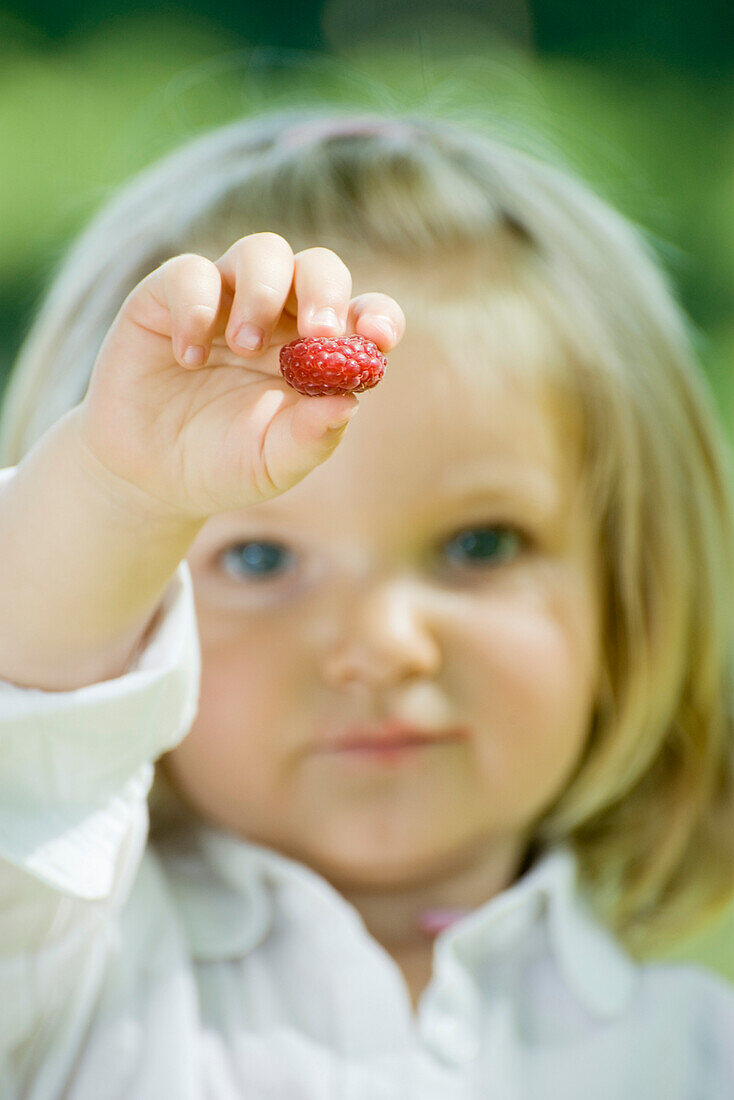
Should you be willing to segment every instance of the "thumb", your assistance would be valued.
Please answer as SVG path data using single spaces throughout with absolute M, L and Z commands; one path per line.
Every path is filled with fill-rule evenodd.
M 272 422 L 263 445 L 263 457 L 272 481 L 283 491 L 302 479 L 308 472 L 327 458 L 339 442 L 348 423 L 358 411 L 359 405 L 355 395 L 338 396 L 304 396 L 294 403 L 283 408 Z

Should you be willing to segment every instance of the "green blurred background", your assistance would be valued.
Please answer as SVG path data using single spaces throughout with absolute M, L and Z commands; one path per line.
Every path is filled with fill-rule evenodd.
M 135 0 L 81 0 L 60 5 L 52 0 L 7 0 L 0 9 L 0 132 L 3 152 L 0 185 L 0 390 L 43 292 L 72 237 L 122 182 L 194 133 L 279 103 L 326 101 L 342 107 L 424 110 L 483 119 L 497 131 L 520 135 L 525 146 L 564 161 L 637 224 L 651 240 L 693 322 L 698 351 L 731 441 L 734 435 L 734 41 L 726 0 L 619 0 L 606 6 L 575 0 L 272 0 L 267 6 L 209 0 L 206 6 L 173 1 L 153 8 Z M 706 964 L 734 980 L 734 908 L 714 924 L 667 955 Z

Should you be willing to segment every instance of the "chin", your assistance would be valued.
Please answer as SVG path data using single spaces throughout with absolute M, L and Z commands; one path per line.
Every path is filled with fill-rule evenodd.
M 440 877 L 456 863 L 456 854 L 439 851 L 405 847 L 399 852 L 385 846 L 379 848 L 363 845 L 350 848 L 342 845 L 338 851 L 316 848 L 299 854 L 298 858 L 319 873 L 334 885 L 344 890 L 388 890 L 400 887 L 416 887 L 429 884 Z

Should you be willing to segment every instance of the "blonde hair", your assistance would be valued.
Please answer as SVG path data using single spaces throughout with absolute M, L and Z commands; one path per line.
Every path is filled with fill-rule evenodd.
M 282 110 L 233 123 L 191 141 L 133 180 L 91 223 L 64 261 L 17 358 L 0 419 L 0 464 L 15 464 L 52 423 L 83 398 L 99 345 L 126 295 L 143 276 L 170 256 L 267 229 L 282 234 L 296 251 L 317 244 L 335 249 L 348 262 L 362 258 L 415 262 L 468 248 L 496 249 L 503 235 L 522 258 L 520 279 L 528 304 L 549 320 L 564 349 L 563 366 L 553 368 L 560 425 L 579 439 L 585 504 L 598 541 L 604 621 L 601 684 L 583 757 L 567 787 L 537 825 L 537 844 L 568 840 L 577 851 L 582 881 L 594 906 L 632 951 L 643 952 L 717 911 L 734 889 L 734 790 L 732 760 L 732 625 L 734 602 L 734 505 L 729 451 L 701 371 L 694 360 L 687 323 L 642 235 L 570 173 L 461 122 L 414 116 L 374 115 L 375 133 L 314 133 L 304 141 L 304 126 L 315 118 L 351 118 L 311 109 Z

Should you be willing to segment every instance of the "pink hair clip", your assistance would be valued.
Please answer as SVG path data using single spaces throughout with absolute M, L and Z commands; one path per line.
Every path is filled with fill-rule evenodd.
M 409 137 L 414 135 L 414 129 L 401 121 L 387 119 L 383 120 L 362 116 L 349 118 L 314 119 L 287 130 L 281 137 L 281 142 L 291 147 L 305 145 L 321 138 L 337 136 L 362 135 Z

